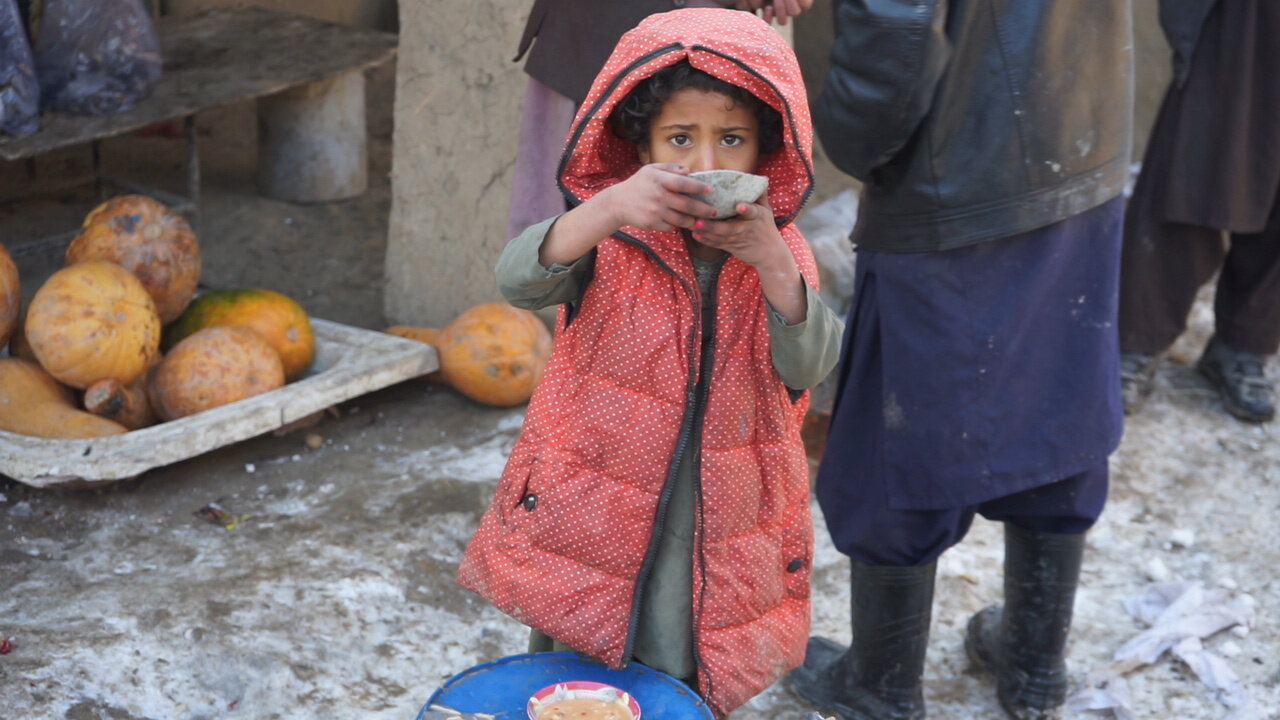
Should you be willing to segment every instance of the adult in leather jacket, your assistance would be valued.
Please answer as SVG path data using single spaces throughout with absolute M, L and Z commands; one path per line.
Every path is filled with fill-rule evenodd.
M 1132 85 L 1131 7 L 1126 0 L 835 0 L 835 45 L 814 120 L 825 151 L 837 166 L 865 183 L 855 230 L 857 271 L 828 442 L 815 487 L 834 545 L 851 558 L 851 645 L 811 637 L 804 666 L 789 675 L 790 686 L 811 704 L 843 719 L 924 718 L 922 680 L 937 556 L 963 538 L 976 514 L 1005 524 L 1005 605 L 989 608 L 971 619 L 965 648 L 977 666 L 994 672 L 1000 704 L 1015 718 L 1056 718 L 1066 693 L 1065 647 L 1087 531 L 1101 513 L 1108 485 L 1107 456 L 1117 447 L 1122 427 L 1116 323 L 1120 245 L 1131 135 Z
M 1096 206 L 1120 194 L 1127 176 L 1131 122 L 1123 110 L 1131 106 L 1131 48 L 1120 40 L 1130 31 L 1129 3 L 1110 0 L 1064 2 L 993 0 L 861 0 L 836 2 L 836 35 L 824 90 L 815 107 L 815 126 L 832 161 L 842 170 L 866 183 L 855 240 L 859 248 L 889 252 L 918 252 L 949 249 L 1038 228 Z

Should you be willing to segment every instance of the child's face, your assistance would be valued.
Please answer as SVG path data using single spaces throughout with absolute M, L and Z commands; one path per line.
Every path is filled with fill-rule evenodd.
M 644 164 L 666 162 L 679 164 L 694 172 L 719 169 L 755 172 L 759 153 L 759 127 L 755 113 L 722 93 L 686 88 L 673 93 L 650 124 L 648 145 L 639 148 L 640 159 Z

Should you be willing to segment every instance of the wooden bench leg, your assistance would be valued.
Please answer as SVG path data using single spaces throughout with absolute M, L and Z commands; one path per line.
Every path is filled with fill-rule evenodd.
M 297 202 L 322 202 L 353 197 L 362 194 L 368 186 L 364 80 L 363 71 L 353 71 L 259 100 L 259 144 L 258 177 L 260 189 L 271 197 Z

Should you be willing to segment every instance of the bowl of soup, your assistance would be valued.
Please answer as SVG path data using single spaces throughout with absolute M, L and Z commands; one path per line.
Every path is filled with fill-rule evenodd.
M 639 704 L 630 694 L 616 687 L 602 683 L 587 681 L 564 681 L 543 688 L 530 697 L 527 706 L 529 720 L 640 720 L 641 713 Z

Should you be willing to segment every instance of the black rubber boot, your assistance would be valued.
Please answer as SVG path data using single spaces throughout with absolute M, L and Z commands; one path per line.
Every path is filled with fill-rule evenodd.
M 974 616 L 968 624 L 965 644 L 966 652 L 975 665 L 996 675 L 998 699 L 1007 714 L 1018 720 L 1055 720 L 1060 717 L 1068 686 L 1065 653 L 1085 541 L 1084 534 L 1037 533 L 1005 523 L 1004 608 L 990 606 Z
M 851 612 L 852 644 L 848 649 L 822 637 L 810 638 L 804 665 L 789 673 L 787 681 L 793 692 L 820 711 L 834 714 L 841 720 L 919 720 L 926 717 L 921 685 L 929 632 L 936 563 L 915 567 L 872 566 L 851 560 Z

